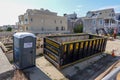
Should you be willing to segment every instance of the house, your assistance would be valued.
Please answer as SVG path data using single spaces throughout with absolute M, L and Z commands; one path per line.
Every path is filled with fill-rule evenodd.
M 64 14 L 66 15 L 63 15 L 67 17 L 68 29 L 71 33 L 72 33 L 75 27 L 80 24 L 83 24 L 82 19 L 77 17 L 77 14 L 75 12 L 72 14 Z
M 120 13 L 116 13 L 115 15 L 115 19 L 118 29 L 118 33 L 120 33 Z
M 115 20 L 114 21 L 115 16 L 115 12 L 113 8 L 109 8 L 111 9 L 106 9 L 94 11 L 88 11 L 86 15 L 87 16 L 83 18 L 83 24 L 84 26 L 83 31 L 87 33 L 96 33 L 96 29 L 103 28 L 104 28 L 107 32 L 108 28 L 112 28 L 117 27 Z
M 72 14 L 64 14 L 65 18 L 66 16 L 67 18 L 68 29 L 72 34 L 74 27 L 75 21 L 77 18 L 77 14 L 75 12 Z
M 48 10 L 44 10 L 43 8 L 39 10 L 37 9 L 30 9 L 26 10 L 26 14 L 25 12 L 24 14 L 19 16 L 19 20 L 18 25 L 20 30 L 26 31 L 34 33 L 63 33 L 67 32 L 67 18 L 63 16 L 57 16 L 57 13 L 56 12 L 52 12 Z

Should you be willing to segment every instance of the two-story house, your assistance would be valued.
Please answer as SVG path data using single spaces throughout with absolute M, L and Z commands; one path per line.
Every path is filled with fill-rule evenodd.
M 116 13 L 115 15 L 115 19 L 118 29 L 118 33 L 120 33 L 120 13 Z
M 72 14 L 65 14 L 64 16 L 68 17 L 67 18 L 68 29 L 72 34 L 74 30 L 74 28 L 78 25 L 83 24 L 83 22 L 81 18 L 78 18 L 76 13 L 75 12 Z
M 103 28 L 107 31 L 108 28 L 112 28 L 116 27 L 116 23 L 114 19 L 115 17 L 115 12 L 113 8 L 109 8 L 111 9 L 106 9 L 94 11 L 88 11 L 86 15 L 87 16 L 83 18 L 83 24 L 84 26 L 83 31 L 87 33 L 96 33 L 96 29 Z

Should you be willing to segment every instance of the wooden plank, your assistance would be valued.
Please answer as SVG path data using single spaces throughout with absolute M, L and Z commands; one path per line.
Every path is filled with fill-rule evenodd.
M 96 80 L 100 80 L 106 76 L 107 74 L 111 72 L 120 61 L 117 61 L 112 65 L 104 72 L 95 79 Z

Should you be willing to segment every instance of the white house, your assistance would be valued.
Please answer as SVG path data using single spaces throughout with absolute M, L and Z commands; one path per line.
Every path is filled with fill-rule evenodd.
M 96 29 L 103 28 L 106 30 L 109 28 L 113 28 L 118 26 L 117 25 L 114 18 L 115 18 L 115 12 L 113 8 L 109 8 L 111 9 L 106 9 L 94 11 L 88 11 L 86 15 L 87 16 L 83 18 L 83 23 L 84 27 L 83 31 L 87 33 L 96 33 Z

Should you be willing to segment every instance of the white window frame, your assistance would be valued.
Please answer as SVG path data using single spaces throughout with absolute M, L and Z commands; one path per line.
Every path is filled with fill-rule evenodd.
M 99 24 L 102 25 L 103 24 L 103 20 L 101 19 L 99 19 Z
M 96 20 L 92 20 L 93 25 L 95 25 L 96 24 Z

